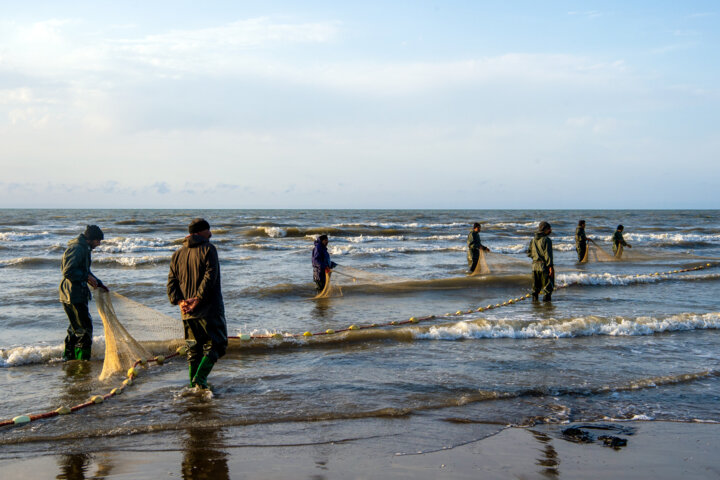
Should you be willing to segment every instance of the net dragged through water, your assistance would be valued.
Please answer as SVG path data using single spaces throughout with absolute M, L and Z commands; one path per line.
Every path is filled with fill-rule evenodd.
M 153 356 L 148 349 L 153 347 L 158 348 L 162 343 L 167 349 L 169 341 L 176 341 L 184 337 L 182 322 L 178 319 L 168 316 L 114 292 L 107 292 L 98 288 L 95 293 L 95 301 L 102 320 L 105 334 L 105 357 L 102 371 L 99 379 L 104 380 L 117 373 L 124 372 L 132 366 L 139 359 L 147 360 Z M 152 345 L 155 341 L 159 345 Z

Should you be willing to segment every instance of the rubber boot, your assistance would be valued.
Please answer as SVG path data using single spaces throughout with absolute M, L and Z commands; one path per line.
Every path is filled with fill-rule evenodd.
M 65 362 L 75 360 L 76 358 L 75 354 L 74 347 L 66 347 L 63 352 L 62 356 L 62 360 Z
M 215 363 L 207 356 L 203 356 L 203 357 L 198 367 L 195 375 L 192 380 L 192 383 L 202 389 L 208 389 L 207 378 Z
M 542 299 L 544 303 L 545 302 L 550 302 L 551 300 L 551 294 L 549 293 L 547 294 L 545 294 Z
M 532 296 L 532 300 L 534 301 L 538 301 L 539 297 L 540 296 L 536 293 L 533 293 Z
M 76 360 L 90 360 L 91 354 L 91 348 L 75 347 L 74 351 Z
M 188 362 L 189 366 L 189 375 L 190 385 L 188 386 L 192 387 L 195 386 L 194 382 L 194 378 L 197 372 L 200 362 L 196 361 L 192 361 L 194 362 Z

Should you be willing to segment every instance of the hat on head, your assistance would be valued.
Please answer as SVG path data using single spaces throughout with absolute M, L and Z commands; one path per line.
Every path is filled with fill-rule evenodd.
M 210 225 L 205 219 L 201 218 L 194 218 L 190 223 L 188 229 L 189 233 L 192 234 L 198 233 L 210 229 Z
M 545 231 L 546 230 L 551 228 L 551 226 L 548 222 L 544 221 L 541 221 L 538 226 L 537 231 L 539 233 L 541 233 Z
M 481 228 L 481 227 L 480 223 L 476 222 L 473 224 L 473 228 Z
M 101 229 L 96 225 L 87 225 L 84 235 L 88 240 L 104 240 L 104 235 Z

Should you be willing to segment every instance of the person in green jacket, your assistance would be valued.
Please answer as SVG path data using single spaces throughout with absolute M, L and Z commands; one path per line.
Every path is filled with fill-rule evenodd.
M 486 252 L 491 251 L 481 243 L 479 235 L 481 228 L 480 223 L 475 222 L 473 228 L 467 238 L 467 247 L 468 249 L 467 256 L 469 268 L 469 273 L 473 273 L 477 266 L 481 249 Z
M 630 244 L 629 244 L 624 241 L 623 235 L 624 225 L 618 225 L 616 230 L 613 236 L 613 253 L 617 256 L 619 250 L 621 246 L 629 248 L 632 248 Z
M 532 298 L 537 301 L 540 293 L 544 293 L 543 301 L 551 302 L 551 295 L 554 288 L 554 268 L 552 242 L 549 236 L 552 232 L 550 224 L 543 220 L 539 225 L 533 239 L 531 240 L 527 250 L 527 255 L 533 259 L 532 269 L 533 277 Z
M 88 305 L 91 295 L 89 287 L 108 289 L 90 270 L 91 262 L 91 251 L 102 243 L 104 236 L 102 231 L 97 225 L 88 225 L 84 233 L 69 242 L 68 246 L 63 255 L 61 264 L 62 278 L 59 288 L 59 297 L 69 321 L 63 354 L 63 361 L 76 360 L 89 360 L 91 356 L 93 325 Z
M 582 262 L 584 259 L 587 252 L 587 244 L 588 240 L 585 233 L 585 228 L 586 224 L 585 220 L 580 220 L 576 229 L 575 236 L 575 240 L 578 257 L 578 262 Z
M 207 378 L 217 360 L 225 354 L 228 343 L 224 304 L 221 289 L 220 265 L 216 247 L 208 241 L 212 236 L 209 223 L 201 218 L 193 219 L 188 228 L 190 234 L 184 239 L 183 246 L 172 255 L 167 285 L 167 294 L 171 304 L 179 306 L 181 311 L 187 348 L 190 384 L 203 389 L 208 389 Z

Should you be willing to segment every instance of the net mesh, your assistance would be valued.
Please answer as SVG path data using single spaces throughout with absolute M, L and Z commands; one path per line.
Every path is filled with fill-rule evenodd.
M 119 372 L 124 372 L 132 366 L 139 359 L 149 359 L 153 357 L 151 351 L 166 350 L 180 343 L 184 335 L 182 324 L 180 321 L 114 292 L 107 292 L 98 288 L 94 296 L 97 307 L 102 320 L 105 334 L 105 357 L 102 371 L 99 378 L 104 380 Z
M 471 276 L 491 274 L 491 271 L 487 263 L 485 251 L 480 248 L 479 253 L 478 261 L 474 270 L 468 275 Z
M 387 285 L 395 283 L 407 282 L 408 279 L 400 277 L 375 273 L 368 271 L 351 267 L 337 265 L 330 274 L 326 273 L 326 280 L 324 289 L 313 298 L 326 298 L 343 296 L 343 287 L 351 285 Z

